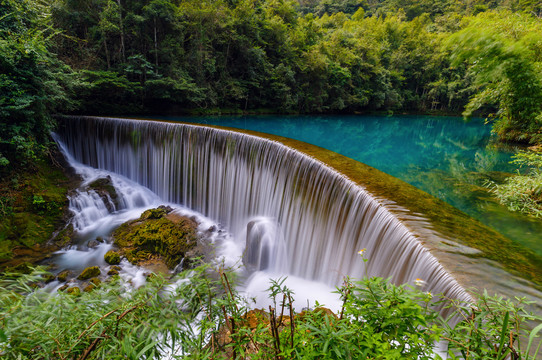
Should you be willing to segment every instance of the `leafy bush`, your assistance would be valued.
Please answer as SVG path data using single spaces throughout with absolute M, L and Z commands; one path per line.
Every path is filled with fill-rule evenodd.
M 523 355 L 519 348 L 521 337 L 527 335 L 523 328 L 525 320 L 535 320 L 536 318 L 525 311 L 524 305 L 529 304 L 524 299 L 508 300 L 498 296 L 489 296 L 485 291 L 474 304 L 460 303 L 452 300 L 450 305 L 456 309 L 451 316 L 459 316 L 461 320 L 457 326 L 451 328 L 449 320 L 441 322 L 444 328 L 442 338 L 449 341 L 449 359 L 497 359 L 502 360 L 510 358 L 514 359 L 529 358 L 527 350 Z M 530 339 L 534 339 L 538 330 L 534 329 L 531 334 Z M 531 358 L 535 359 L 536 355 Z
M 147 284 L 139 289 L 130 288 L 115 277 L 113 281 L 101 284 L 91 292 L 73 296 L 63 292 L 53 295 L 35 289 L 37 283 L 45 281 L 48 273 L 38 270 L 29 275 L 6 274 L 0 281 L 0 355 L 6 359 L 150 359 L 168 356 L 172 359 L 242 358 L 247 359 L 349 359 L 366 358 L 389 359 L 419 359 L 440 358 L 432 354 L 433 342 L 443 338 L 450 341 L 450 357 L 457 353 L 468 359 L 501 359 L 510 354 L 522 359 L 535 359 L 520 350 L 519 339 L 526 319 L 536 319 L 524 310 L 525 300 L 513 302 L 484 295 L 473 305 L 449 302 L 465 320 L 452 329 L 433 309 L 435 296 L 405 286 L 396 286 L 381 278 L 364 279 L 354 283 L 348 281 L 339 290 L 345 303 L 339 315 L 319 306 L 296 314 L 293 309 L 293 293 L 280 280 L 272 282 L 269 292 L 274 304 L 268 310 L 248 310 L 247 301 L 238 294 L 231 285 L 232 274 L 222 272 L 216 274 L 207 266 L 200 266 L 168 281 L 159 276 L 149 277 Z M 531 333 L 529 347 L 537 346 L 540 326 Z
M 542 216 L 542 154 L 533 152 L 518 152 L 514 157 L 513 163 L 521 167 L 525 166 L 529 168 L 527 174 L 521 174 L 518 169 L 518 174 L 508 177 L 504 184 L 488 183 L 492 191 L 503 205 L 506 205 L 511 211 L 519 211 L 537 217 Z

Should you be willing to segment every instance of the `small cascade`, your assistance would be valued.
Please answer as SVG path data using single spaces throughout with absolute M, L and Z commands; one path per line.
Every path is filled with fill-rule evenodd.
M 69 209 L 74 215 L 72 221 L 75 231 L 82 231 L 93 224 L 97 221 L 105 217 L 112 212 L 110 208 L 114 205 L 109 196 L 105 199 L 100 196 L 93 190 L 89 190 L 85 191 L 77 189 L 73 195 L 69 197 Z
M 248 222 L 247 227 L 245 251 L 244 250 L 243 262 L 249 271 L 256 271 L 269 270 L 277 272 L 289 266 L 286 262 L 287 258 L 286 248 L 282 233 L 277 223 L 271 219 L 259 217 Z
M 109 239 L 111 232 L 120 225 L 126 222 L 139 217 L 145 210 L 163 205 L 164 201 L 147 188 L 124 177 L 106 170 L 93 168 L 83 164 L 73 158 L 60 138 L 54 133 L 55 139 L 67 161 L 82 178 L 82 183 L 69 197 L 69 207 L 73 215 L 71 222 L 76 234 L 73 245 L 57 252 L 52 260 L 56 265 L 58 272 L 67 269 L 76 272 L 80 271 L 89 266 L 108 267 L 103 256 L 113 247 Z M 174 209 L 174 213 L 193 219 L 199 224 L 198 229 L 202 238 L 209 243 L 222 242 L 229 234 L 217 228 L 217 224 L 196 212 L 171 204 Z M 124 259 L 122 265 L 121 276 L 139 287 L 144 281 L 146 270 L 130 264 Z M 175 273 L 184 270 L 182 261 L 173 271 Z M 61 286 L 58 282 L 52 285 Z
M 67 152 L 81 163 L 117 174 L 149 189 L 164 201 L 181 205 L 194 210 L 218 222 L 231 233 L 247 266 L 255 270 L 271 270 L 285 275 L 324 283 L 330 286 L 339 286 L 345 276 L 358 278 L 364 275 L 390 277 L 397 283 L 413 283 L 417 277 L 426 281 L 426 290 L 453 298 L 470 299 L 462 287 L 453 279 L 405 226 L 380 202 L 360 187 L 325 165 L 293 149 L 276 142 L 237 132 L 184 124 L 136 120 L 81 117 L 61 118 L 58 140 L 64 144 Z M 363 248 L 369 261 L 364 264 L 357 253 Z

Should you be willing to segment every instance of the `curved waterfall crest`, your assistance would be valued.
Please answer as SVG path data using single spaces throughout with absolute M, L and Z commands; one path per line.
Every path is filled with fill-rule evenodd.
M 142 120 L 84 117 L 62 117 L 58 137 L 73 157 L 84 164 L 120 174 L 150 189 L 165 201 L 181 204 L 219 222 L 230 231 L 239 242 L 246 242 L 245 263 L 257 268 L 263 266 L 267 269 L 333 285 L 339 285 L 345 275 L 358 278 L 364 275 L 390 277 L 397 283 L 414 282 L 417 277 L 426 281 L 425 289 L 434 293 L 442 293 L 451 298 L 471 299 L 465 291 L 438 261 L 388 208 L 388 204 L 377 199 L 360 186 L 320 161 L 279 142 L 238 132 L 196 125 Z M 359 249 L 364 249 L 368 261 L 365 267 L 358 254 Z

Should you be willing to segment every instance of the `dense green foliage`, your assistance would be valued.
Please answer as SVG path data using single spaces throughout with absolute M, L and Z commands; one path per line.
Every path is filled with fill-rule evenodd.
M 530 152 L 521 152 L 516 154 L 512 162 L 522 167 L 526 167 L 528 171 L 521 174 L 518 168 L 518 174 L 508 177 L 503 184 L 489 183 L 490 187 L 501 203 L 505 205 L 512 211 L 520 211 L 536 217 L 542 217 L 542 153 Z
M 0 7 L 0 166 L 29 162 L 45 149 L 48 133 L 54 123 L 50 114 L 72 111 L 88 114 L 121 114 L 149 112 L 294 112 L 298 113 L 388 111 L 460 113 L 467 104 L 466 114 L 491 114 L 496 119 L 495 130 L 503 140 L 541 143 L 542 51 L 539 40 L 542 36 L 540 2 L 527 0 L 449 0 L 445 1 L 377 0 L 237 0 L 233 1 L 165 0 L 55 0 L 51 4 L 29 1 L 3 0 Z
M 54 31 L 48 23 L 44 14 L 49 10 L 44 6 L 28 0 L 3 0 L 0 5 L 0 170 L 11 162 L 17 165 L 29 165 L 47 149 L 42 146 L 48 142 L 49 133 L 53 125 L 51 113 L 60 110 L 68 102 L 65 89 L 69 68 L 56 58 L 49 48 Z
M 63 33 L 56 37 L 56 52 L 82 76 L 76 92 L 83 103 L 79 111 L 87 113 L 109 113 L 177 111 L 191 109 L 202 111 L 248 111 L 325 112 L 390 111 L 441 111 L 459 113 L 467 103 L 467 116 L 475 110 L 496 115 L 500 120 L 496 129 L 503 139 L 536 142 L 540 123 L 540 47 L 536 39 L 542 36 L 539 5 L 531 1 L 410 1 L 404 0 L 362 1 L 354 0 L 332 1 L 253 0 L 235 1 L 158 0 L 150 1 L 94 0 L 81 1 L 57 0 L 52 7 L 52 23 Z
M 294 294 L 279 281 L 272 281 L 268 294 L 275 305 L 268 310 L 248 310 L 246 301 L 230 285 L 231 274 L 216 274 L 207 267 L 199 267 L 169 281 L 153 275 L 145 286 L 135 290 L 117 279 L 100 285 L 90 292 L 62 292 L 52 295 L 33 288 L 46 274 L 6 276 L 0 280 L 0 355 L 6 359 L 152 359 L 168 354 L 171 359 L 223 359 L 228 358 L 243 359 L 432 359 L 433 340 L 450 339 L 449 353 L 452 358 L 461 353 L 465 359 L 503 359 L 511 353 L 518 359 L 535 359 L 535 354 L 527 355 L 528 347 L 535 349 L 540 342 L 535 328 L 529 335 L 525 328 L 525 321 L 534 318 L 525 311 L 523 300 L 509 301 L 484 295 L 474 304 L 450 303 L 462 321 L 453 329 L 437 314 L 433 295 L 405 286 L 396 286 L 380 278 L 365 279 L 355 283 L 348 282 L 340 289 L 345 305 L 338 316 L 323 306 L 297 313 L 293 309 Z

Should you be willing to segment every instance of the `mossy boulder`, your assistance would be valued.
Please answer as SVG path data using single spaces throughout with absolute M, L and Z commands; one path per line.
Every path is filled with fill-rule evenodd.
M 122 269 L 118 266 L 111 266 L 107 274 L 108 275 L 112 276 L 117 275 L 120 273 L 118 272 Z
M 86 293 L 90 292 L 96 288 L 97 287 L 93 284 L 88 284 L 83 290 L 83 292 L 88 292 Z
M 77 296 L 81 294 L 81 291 L 79 287 L 71 287 L 66 290 L 66 292 L 69 294 L 75 296 Z
M 51 282 L 55 280 L 56 276 L 50 273 L 45 273 L 47 274 L 43 274 L 43 280 L 46 284 Z
M 116 251 L 110 250 L 104 255 L 104 259 L 108 264 L 112 265 L 116 265 L 120 263 L 120 255 Z
M 85 269 L 83 271 L 77 278 L 79 280 L 87 280 L 91 278 L 99 276 L 101 273 L 100 269 L 96 266 L 92 266 Z
M 150 260 L 160 260 L 164 262 L 169 269 L 173 269 L 186 255 L 191 250 L 197 245 L 197 223 L 193 220 L 173 213 L 170 207 L 161 206 L 155 209 L 150 209 L 144 212 L 140 218 L 126 223 L 120 226 L 113 234 L 114 244 L 119 248 L 119 252 L 127 258 L 132 264 L 142 264 Z
M 66 282 L 68 277 L 72 274 L 71 273 L 69 270 L 63 270 L 65 271 L 61 271 L 57 276 L 57 280 L 60 282 Z

